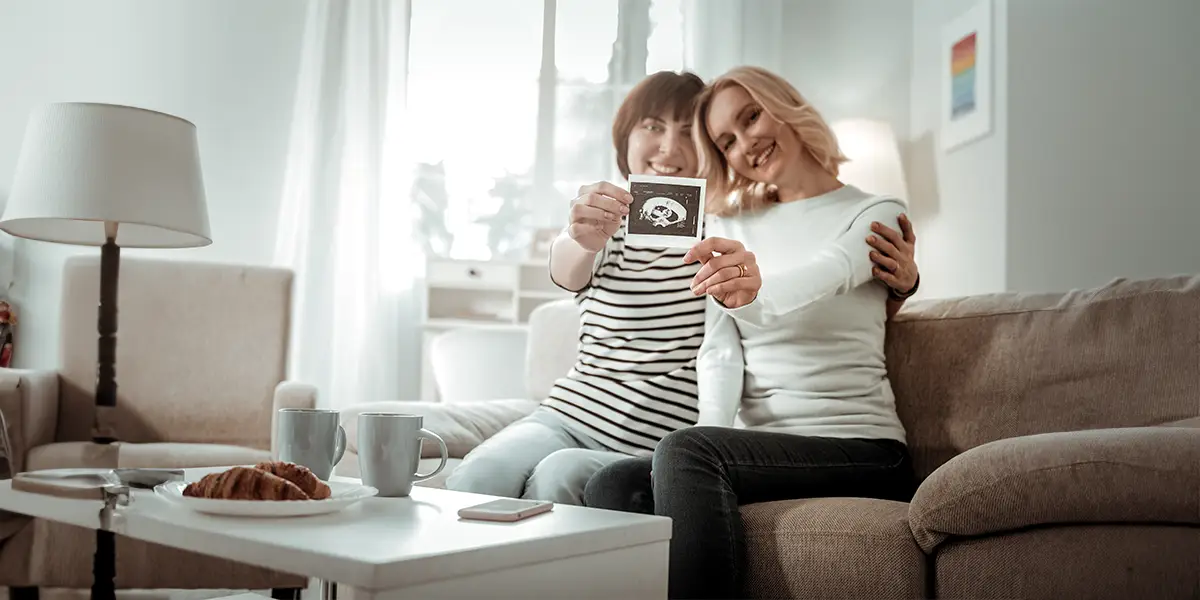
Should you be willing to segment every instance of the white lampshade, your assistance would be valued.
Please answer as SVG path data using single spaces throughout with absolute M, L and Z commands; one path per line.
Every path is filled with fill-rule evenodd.
M 839 177 L 841 181 L 873 194 L 893 196 L 909 202 L 905 177 L 896 137 L 890 125 L 885 122 L 865 119 L 847 119 L 830 124 L 837 138 L 840 148 L 849 161 L 840 166 Z
M 98 246 L 106 242 L 105 222 L 118 224 L 116 244 L 130 248 L 184 248 L 210 245 L 211 237 L 195 127 L 191 122 L 168 114 L 126 106 L 86 103 L 57 103 L 35 108 L 29 120 L 0 229 L 19 237 L 66 244 Z

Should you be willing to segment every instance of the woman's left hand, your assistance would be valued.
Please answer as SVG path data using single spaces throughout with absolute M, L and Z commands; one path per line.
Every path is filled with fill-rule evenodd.
M 902 214 L 899 218 L 900 233 L 876 221 L 871 224 L 873 235 L 868 236 L 867 241 L 875 250 L 870 252 L 870 258 L 874 265 L 872 274 L 899 294 L 907 293 L 916 285 L 919 273 L 914 257 L 916 237 L 907 215 Z
M 743 244 L 737 241 L 724 238 L 712 237 L 704 240 L 692 247 L 684 257 L 685 265 L 698 261 L 703 265 L 692 280 L 691 288 L 696 295 L 707 294 L 711 295 L 727 308 L 738 308 L 753 302 L 762 286 L 762 279 L 754 254 L 746 250 Z

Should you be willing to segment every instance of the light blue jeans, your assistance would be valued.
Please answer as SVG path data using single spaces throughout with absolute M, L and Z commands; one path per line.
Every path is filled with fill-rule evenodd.
M 584 488 L 593 474 L 605 465 L 630 456 L 622 453 L 607 450 L 595 440 L 568 427 L 564 421 L 549 409 L 539 408 L 532 414 L 509 425 L 470 452 L 448 477 L 446 483 L 447 489 L 506 497 L 552 501 L 559 504 L 581 505 Z

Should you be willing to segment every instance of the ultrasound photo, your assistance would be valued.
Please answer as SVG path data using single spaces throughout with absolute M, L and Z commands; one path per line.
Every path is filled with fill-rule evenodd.
M 633 246 L 689 248 L 701 240 L 705 193 L 705 181 L 701 179 L 657 176 L 630 175 L 630 190 L 633 200 L 627 222 L 626 243 Z

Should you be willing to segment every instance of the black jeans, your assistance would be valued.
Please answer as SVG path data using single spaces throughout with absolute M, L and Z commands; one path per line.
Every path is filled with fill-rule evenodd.
M 660 442 L 653 457 L 636 457 L 612 463 L 595 474 L 585 488 L 584 502 L 587 506 L 669 516 L 674 522 L 670 550 L 669 593 L 671 598 L 738 598 L 743 590 L 745 571 L 744 531 L 739 505 L 788 499 L 823 497 L 858 497 L 908 501 L 914 490 L 914 479 L 907 447 L 899 441 L 810 437 L 765 431 L 701 426 L 672 432 Z

